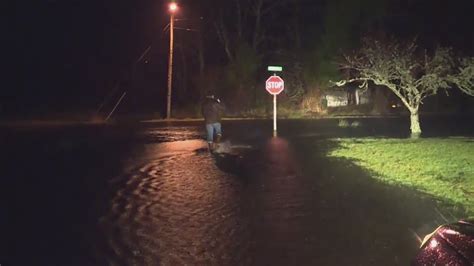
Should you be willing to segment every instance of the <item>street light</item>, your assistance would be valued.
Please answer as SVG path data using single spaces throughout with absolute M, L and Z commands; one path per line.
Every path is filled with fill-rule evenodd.
M 170 119 L 171 117 L 171 106 L 172 84 L 172 73 L 173 59 L 173 55 L 174 23 L 174 16 L 178 9 L 178 7 L 176 3 L 173 2 L 169 4 L 170 20 L 170 43 L 169 54 L 168 75 L 168 81 L 167 102 L 167 112 L 166 119 Z
M 178 7 L 176 3 L 173 2 L 169 4 L 169 8 L 170 12 L 175 13 L 173 12 L 177 11 Z

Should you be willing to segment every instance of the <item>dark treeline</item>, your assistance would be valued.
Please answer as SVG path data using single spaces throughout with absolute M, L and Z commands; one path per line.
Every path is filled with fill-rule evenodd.
M 418 0 L 229 0 L 179 1 L 180 9 L 176 16 L 173 89 L 173 114 L 197 115 L 200 100 L 207 93 L 217 94 L 226 102 L 231 113 L 263 112 L 270 100 L 264 89 L 264 82 L 270 73 L 266 71 L 266 65 L 283 65 L 284 71 L 281 75 L 285 80 L 286 90 L 280 98 L 283 108 L 317 111 L 321 93 L 328 88 L 328 81 L 337 79 L 340 74 L 337 62 L 343 53 L 357 49 L 363 36 L 394 36 L 400 40 L 417 37 L 420 44 L 427 49 L 433 49 L 437 46 L 451 46 L 457 53 L 473 55 L 474 34 L 470 26 L 474 3 L 470 0 L 436 1 Z M 0 112 L 4 115 L 22 114 L 35 115 L 62 113 L 94 113 L 102 105 L 101 113 L 109 111 L 124 91 L 128 93 L 118 111 L 123 115 L 132 114 L 163 115 L 165 110 L 166 79 L 168 58 L 167 3 L 154 1 L 51 1 L 29 5 L 19 3 L 12 7 L 14 15 L 10 21 L 10 68 L 12 72 L 3 88 Z

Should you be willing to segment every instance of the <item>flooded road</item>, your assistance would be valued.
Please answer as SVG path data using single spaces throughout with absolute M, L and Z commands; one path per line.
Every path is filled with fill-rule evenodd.
M 0 265 L 45 265 L 407 265 L 416 252 L 419 244 L 413 233 L 428 233 L 440 220 L 439 210 L 444 211 L 435 201 L 415 192 L 377 183 L 362 169 L 347 161 L 330 159 L 324 155 L 337 144 L 330 138 L 348 136 L 383 136 L 402 137 L 408 133 L 393 128 L 403 127 L 399 121 L 363 121 L 361 129 L 342 129 L 337 127 L 338 120 L 282 121 L 278 138 L 271 137 L 271 121 L 236 121 L 224 123 L 224 148 L 220 154 L 208 154 L 204 140 L 204 129 L 200 123 L 149 124 L 137 126 L 98 126 L 7 129 L 2 134 L 2 204 L 1 222 L 2 236 Z

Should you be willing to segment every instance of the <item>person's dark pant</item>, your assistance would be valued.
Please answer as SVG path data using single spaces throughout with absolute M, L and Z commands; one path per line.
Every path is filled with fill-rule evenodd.
M 207 141 L 208 143 L 212 143 L 214 140 L 214 134 L 218 135 L 216 136 L 222 136 L 221 123 L 217 122 L 218 123 L 214 123 L 206 124 L 207 137 Z

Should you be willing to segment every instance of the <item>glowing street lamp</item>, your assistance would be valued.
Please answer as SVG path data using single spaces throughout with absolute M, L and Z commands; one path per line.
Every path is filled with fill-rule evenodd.
M 171 13 L 175 13 L 173 12 L 177 11 L 178 7 L 176 3 L 170 3 L 169 6 L 169 10 Z
M 174 16 L 178 9 L 178 7 L 176 3 L 173 2 L 169 4 L 170 20 L 170 43 L 169 54 L 168 75 L 168 81 L 167 102 L 167 113 L 166 118 L 169 119 L 171 118 L 171 106 L 172 84 L 172 74 L 173 58 L 174 26 Z

